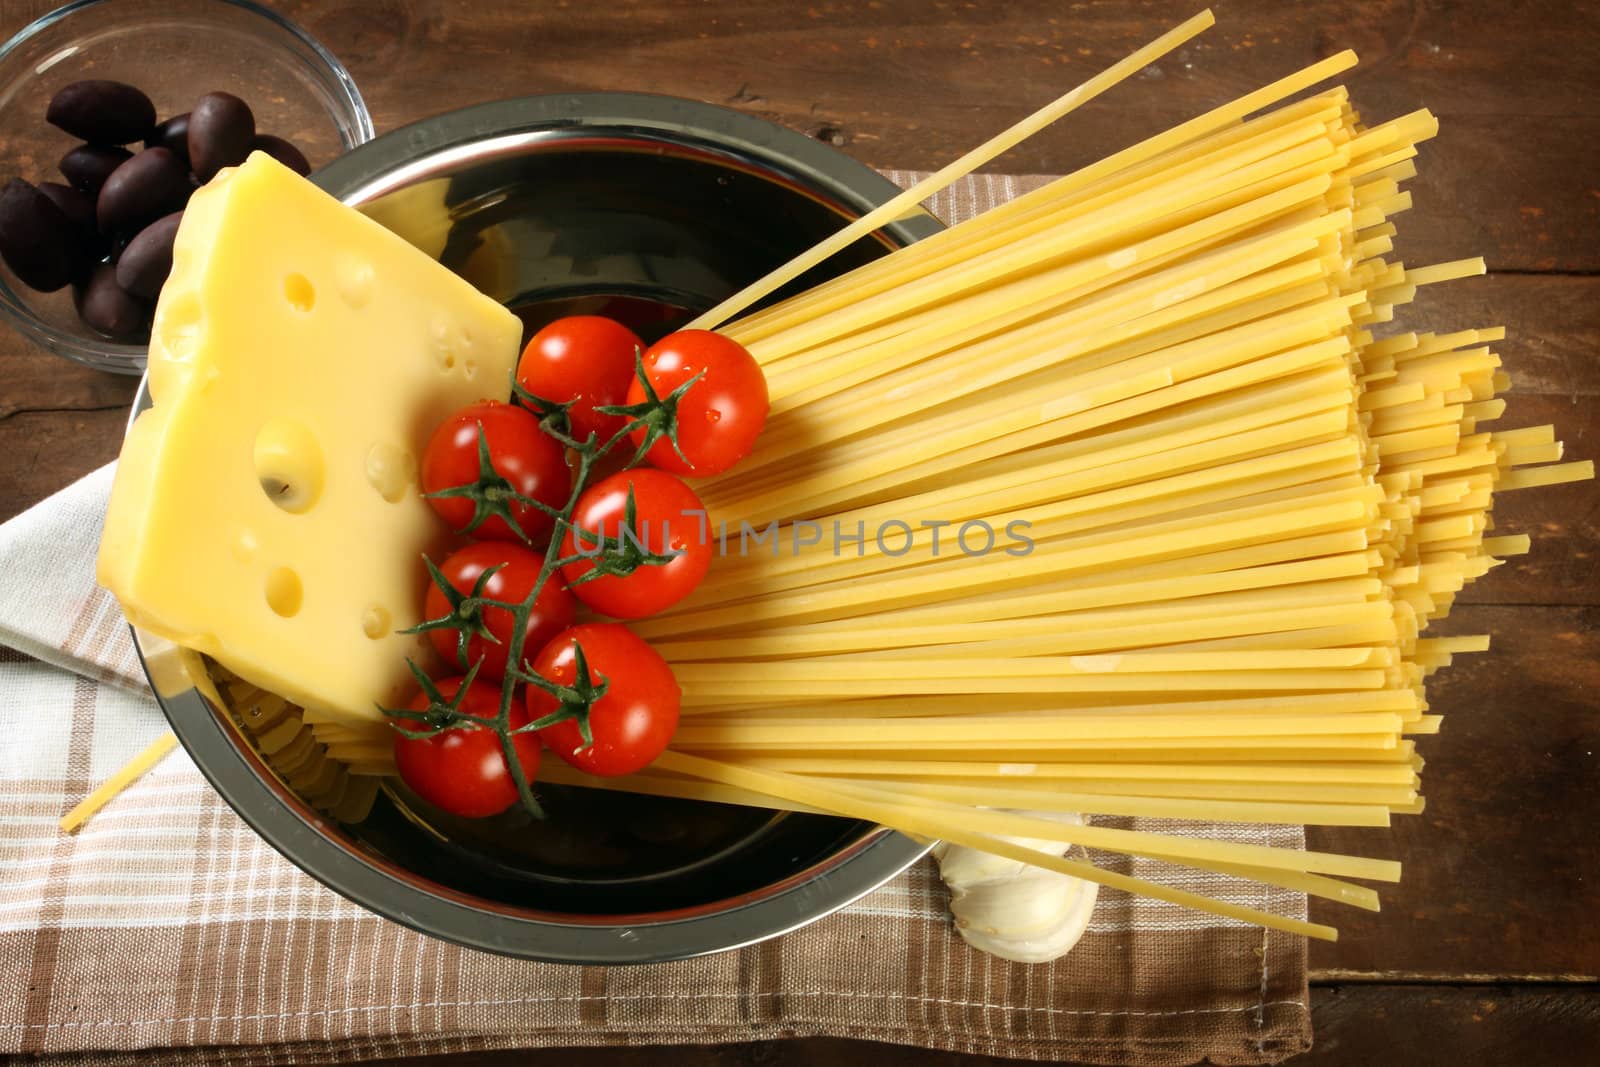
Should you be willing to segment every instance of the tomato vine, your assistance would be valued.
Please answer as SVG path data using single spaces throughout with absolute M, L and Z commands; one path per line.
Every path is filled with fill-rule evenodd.
M 463 711 L 460 703 L 483 661 L 472 664 L 454 699 L 448 699 L 413 659 L 406 662 L 429 701 L 423 710 L 380 708 L 391 719 L 420 724 L 421 729 L 391 723 L 405 737 L 421 740 L 452 729 L 488 729 L 495 732 L 522 806 L 537 818 L 544 816 L 514 748 L 514 736 L 574 719 L 586 744 L 592 744 L 588 711 L 606 692 L 608 681 L 593 682 L 580 645 L 574 651 L 580 666 L 574 685 L 557 684 L 528 669 L 524 646 L 530 615 L 546 583 L 565 565 L 612 552 L 631 553 L 623 565 L 632 567 L 670 563 L 676 553 L 638 553 L 625 537 L 616 539 L 615 547 L 563 556 L 560 547 L 569 530 L 580 542 L 595 535 L 572 524 L 572 515 L 598 463 L 636 430 L 644 429 L 651 444 L 665 438 L 677 449 L 677 407 L 682 398 L 705 374 L 701 372 L 659 397 L 646 379 L 642 349 L 634 348 L 634 371 L 647 396 L 643 403 L 595 407 L 596 413 L 624 417 L 624 426 L 603 443 L 592 432 L 581 442 L 570 433 L 569 402 L 555 402 L 532 394 L 512 378 L 512 402 L 538 417 L 540 429 L 568 450 L 572 458 L 571 487 L 564 506 L 559 509 L 516 492 L 493 467 L 481 422 L 478 437 L 479 481 L 425 494 L 434 498 L 465 498 L 474 504 L 473 520 L 460 533 L 469 532 L 493 514 L 509 519 L 508 501 L 530 505 L 551 518 L 554 527 L 537 578 L 522 601 L 503 601 L 482 595 L 486 574 L 465 597 L 454 589 L 431 560 L 424 559 L 433 581 L 442 588 L 452 609 L 442 618 L 426 620 L 403 632 L 416 633 L 453 627 L 462 631 L 460 648 L 475 634 L 482 636 L 481 610 L 486 607 L 501 609 L 511 616 L 506 672 L 501 684 L 497 714 L 491 720 Z M 511 724 L 518 683 L 536 686 L 557 699 L 557 711 L 518 727 Z M 638 448 L 623 469 L 642 464 L 648 448 Z M 529 546 L 533 543 L 514 521 L 509 527 Z

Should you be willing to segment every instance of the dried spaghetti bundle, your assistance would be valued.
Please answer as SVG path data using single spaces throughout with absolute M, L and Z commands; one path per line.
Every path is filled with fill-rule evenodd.
M 1591 464 L 1564 464 L 1550 428 L 1485 430 L 1504 410 L 1499 328 L 1377 335 L 1420 286 L 1483 272 L 1480 259 L 1412 269 L 1389 257 L 1418 145 L 1438 128 L 1427 111 L 1368 127 L 1341 88 L 1279 104 L 1355 62 L 1348 53 L 1323 62 L 978 217 L 724 328 L 764 363 L 774 412 L 754 456 L 701 489 L 715 531 L 737 544 L 682 606 L 636 626 L 672 663 L 684 690 L 684 721 L 670 751 L 649 771 L 612 787 L 852 815 L 1244 920 L 1326 937 L 1334 931 L 1020 848 L 1007 834 L 1151 856 L 1375 908 L 1376 893 L 1346 879 L 1395 880 L 1397 863 L 1064 823 L 1006 813 L 1007 808 L 1250 822 L 1373 825 L 1422 809 L 1413 737 L 1439 730 L 1424 678 L 1488 638 L 1423 638 L 1463 585 L 1529 547 L 1526 536 L 1488 536 L 1495 492 L 1592 477 Z

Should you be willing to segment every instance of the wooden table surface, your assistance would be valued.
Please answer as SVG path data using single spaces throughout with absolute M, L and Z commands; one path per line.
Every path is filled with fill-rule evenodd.
M 1383 913 L 1320 909 L 1343 930 L 1339 943 L 1312 945 L 1316 1049 L 1296 1064 L 1588 1063 L 1600 1043 L 1600 777 L 1594 749 L 1600 741 L 1600 492 L 1584 484 L 1509 496 L 1496 511 L 1497 529 L 1533 533 L 1535 551 L 1468 589 L 1448 632 L 1493 632 L 1496 649 L 1446 671 L 1431 691 L 1444 733 L 1423 743 L 1428 811 L 1392 831 L 1326 830 L 1312 833 L 1313 846 L 1392 855 L 1405 861 L 1405 882 L 1385 892 Z M 1423 150 L 1414 211 L 1402 219 L 1400 255 L 1415 264 L 1482 254 L 1491 275 L 1426 293 L 1411 319 L 1453 328 L 1504 323 L 1511 335 L 1501 350 L 1517 384 L 1505 426 L 1553 422 L 1574 456 L 1595 456 L 1600 436 L 1600 258 L 1600 4 L 1557 1 L 1491 4 L 1464 0 L 1336 0 L 1299 4 L 1221 0 L 1217 27 L 1179 53 L 1011 153 L 999 169 L 1058 174 L 1348 45 L 1364 60 L 1347 81 L 1366 115 L 1389 117 L 1426 105 L 1442 119 L 1442 134 Z M 833 3 L 372 0 L 345 4 L 276 1 L 345 60 L 383 131 L 436 112 L 514 94 L 624 89 L 678 95 L 733 107 L 803 130 L 874 166 L 935 169 L 1190 12 L 1190 4 L 879 0 Z M 115 456 L 135 381 L 67 365 L 0 331 L 0 518 L 5 519 Z M 969 1067 L 1003 1061 L 840 1041 L 798 1041 L 673 1051 L 670 1062 L 691 1065 L 902 1063 Z M 503 1059 L 606 1067 L 661 1062 L 662 1051 L 607 1049 Z M 53 5 L 32 0 L 0 0 L 0 38 Z

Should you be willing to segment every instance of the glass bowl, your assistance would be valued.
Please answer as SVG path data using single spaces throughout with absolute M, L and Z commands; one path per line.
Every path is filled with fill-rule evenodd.
M 82 79 L 110 79 L 134 84 L 152 98 L 160 120 L 189 111 L 197 98 L 210 91 L 230 91 L 252 105 L 260 131 L 289 138 L 316 168 L 374 136 L 370 116 L 350 74 L 328 50 L 285 17 L 246 0 L 78 0 L 36 19 L 0 47 L 0 143 L 6 145 L 0 183 L 19 176 L 31 182 L 62 181 L 56 162 L 79 141 L 44 121 L 48 102 L 61 87 Z M 70 288 L 43 295 L 26 287 L 0 262 L 0 317 L 28 338 L 63 357 L 103 370 L 138 375 L 145 366 L 146 347 L 107 340 L 79 322 Z

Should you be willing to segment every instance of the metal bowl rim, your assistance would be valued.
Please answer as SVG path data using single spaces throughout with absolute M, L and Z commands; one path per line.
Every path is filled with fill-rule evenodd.
M 293 811 L 249 763 L 233 735 L 197 690 L 157 697 L 171 726 L 202 773 L 239 816 L 281 854 L 317 881 L 369 910 L 425 934 L 486 951 L 555 963 L 630 964 L 668 961 L 737 948 L 786 933 L 824 917 L 882 886 L 924 856 L 931 847 L 879 827 L 817 864 L 775 884 L 784 888 L 752 899 L 726 901 L 727 907 L 686 918 L 638 922 L 556 922 L 514 915 L 447 898 L 393 876 L 330 836 L 325 824 Z M 864 212 L 894 196 L 900 189 L 874 170 L 811 138 L 758 118 L 709 104 L 645 94 L 593 93 L 525 97 L 481 105 L 419 121 L 359 146 L 311 176 L 325 190 L 350 202 L 394 171 L 443 152 L 495 138 L 561 136 L 563 131 L 603 130 L 710 152 L 783 177 L 856 212 Z M 912 212 L 883 230 L 905 244 L 936 232 L 943 226 L 926 212 Z M 147 376 L 134 399 L 132 417 L 150 406 Z M 135 629 L 135 645 L 144 664 L 144 652 Z

